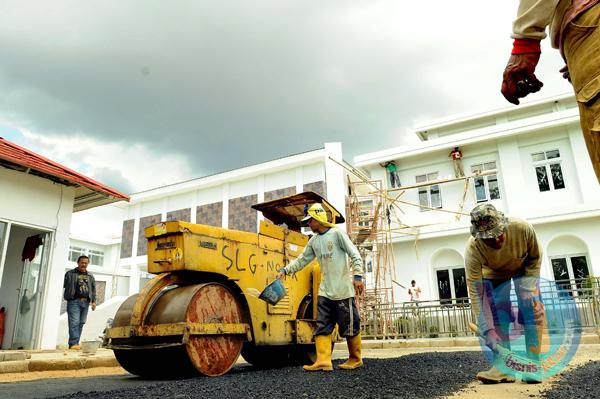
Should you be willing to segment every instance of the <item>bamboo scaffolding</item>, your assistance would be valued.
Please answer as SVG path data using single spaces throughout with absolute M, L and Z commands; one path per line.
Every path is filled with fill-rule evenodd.
M 456 220 L 469 215 L 463 211 L 471 181 L 478 177 L 494 174 L 495 171 L 478 172 L 468 176 L 443 179 L 390 189 L 387 188 L 387 181 L 371 179 L 363 172 L 346 163 L 329 157 L 334 162 L 346 170 L 348 182 L 351 192 L 347 198 L 346 217 L 348 232 L 351 239 L 357 246 L 364 260 L 370 259 L 371 265 L 372 281 L 366 283 L 369 288 L 365 290 L 365 297 L 360 300 L 360 311 L 362 315 L 370 315 L 365 320 L 379 324 L 378 328 L 386 335 L 394 333 L 387 328 L 393 328 L 393 320 L 388 320 L 389 314 L 376 311 L 383 305 L 394 303 L 394 285 L 406 289 L 404 285 L 400 284 L 396 275 L 395 257 L 392 244 L 397 239 L 409 237 L 414 239 L 415 258 L 420 259 L 419 240 L 423 228 L 436 225 L 448 224 L 445 222 L 411 225 L 404 223 L 401 216 L 405 214 L 401 206 L 410 206 L 455 215 Z M 453 182 L 464 181 L 463 193 L 457 210 L 430 207 L 401 199 L 407 190 Z M 354 176 L 355 181 L 349 177 Z

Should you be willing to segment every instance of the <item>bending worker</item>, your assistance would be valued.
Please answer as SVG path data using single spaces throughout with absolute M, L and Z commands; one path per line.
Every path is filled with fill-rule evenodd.
M 560 71 L 572 84 L 578 104 L 580 116 L 580 124 L 587 147 L 598 181 L 600 182 L 600 25 L 600 0 L 520 0 L 517 19 L 513 22 L 513 33 L 514 43 L 510 58 L 503 74 L 502 93 L 509 102 L 518 105 L 519 99 L 540 90 L 543 85 L 534 74 L 541 52 L 540 41 L 546 37 L 545 28 L 550 25 L 551 45 L 559 50 L 566 64 Z
M 317 359 L 313 365 L 305 365 L 304 369 L 308 371 L 329 371 L 333 370 L 331 358 L 332 352 L 332 335 L 336 322 L 339 327 L 340 335 L 346 337 L 349 353 L 349 359 L 339 366 L 343 369 L 353 369 L 362 366 L 360 326 L 360 318 L 354 296 L 363 294 L 364 286 L 362 281 L 363 269 L 363 263 L 358 251 L 345 232 L 339 229 L 333 224 L 328 222 L 326 213 L 321 204 L 316 203 L 309 207 L 306 215 L 302 220 L 302 224 L 307 224 L 315 234 L 309 241 L 302 254 L 288 265 L 278 271 L 277 278 L 283 278 L 302 269 L 316 257 L 320 265 L 321 277 L 318 295 L 317 312 L 317 328 L 315 334 L 315 341 L 317 353 Z M 346 255 L 350 256 L 352 267 L 352 276 L 349 268 Z
M 539 294 L 539 280 L 541 264 L 541 252 L 536 234 L 532 226 L 524 220 L 506 217 L 491 204 L 480 204 L 471 211 L 471 237 L 467 244 L 465 256 L 467 282 L 471 294 L 473 311 L 478 319 L 478 330 L 485 338 L 486 345 L 493 350 L 499 344 L 506 349 L 510 349 L 509 334 L 510 323 L 515 321 L 510 300 L 511 278 L 515 288 L 519 311 L 519 321 L 524 327 L 527 356 L 533 362 L 538 361 L 541 348 L 540 330 L 543 325 L 544 313 Z M 515 382 L 514 378 L 493 367 L 477 374 L 477 379 L 485 383 Z M 525 380 L 529 383 L 541 382 L 531 377 Z

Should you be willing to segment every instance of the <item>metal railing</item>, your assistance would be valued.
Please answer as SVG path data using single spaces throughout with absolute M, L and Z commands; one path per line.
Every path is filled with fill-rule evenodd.
M 428 338 L 475 336 L 469 329 L 469 322 L 478 323 L 472 311 L 470 298 L 449 298 L 449 299 L 388 304 L 366 305 L 361 307 L 361 326 L 362 334 L 365 338 L 380 339 Z M 595 332 L 600 326 L 600 278 L 593 278 L 540 282 L 540 288 L 546 309 L 552 308 L 561 310 L 561 312 L 553 312 L 554 317 L 547 320 L 549 329 L 558 329 L 564 327 L 573 316 L 570 312 L 577 312 L 579 317 L 579 326 L 583 332 L 590 330 Z M 518 310 L 516 296 L 513 289 L 511 297 L 515 314 Z M 556 319 L 556 314 L 563 319 Z

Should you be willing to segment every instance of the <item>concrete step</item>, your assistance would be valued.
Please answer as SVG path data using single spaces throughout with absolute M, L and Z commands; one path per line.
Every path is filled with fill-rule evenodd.
M 29 359 L 31 356 L 30 354 L 26 352 L 16 351 L 0 351 L 0 362 L 9 361 L 17 361 Z

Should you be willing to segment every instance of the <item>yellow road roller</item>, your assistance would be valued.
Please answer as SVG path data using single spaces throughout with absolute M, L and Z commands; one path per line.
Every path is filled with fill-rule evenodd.
M 251 206 L 265 215 L 258 234 L 178 221 L 159 223 L 144 230 L 148 243 L 148 271 L 157 275 L 142 288 L 140 293 L 129 297 L 117 311 L 111 327 L 105 331 L 105 347 L 112 349 L 120 365 L 130 373 L 145 377 L 187 376 L 196 374 L 219 376 L 231 369 L 241 353 L 246 361 L 257 366 L 272 367 L 294 363 L 308 364 L 314 361 L 314 337 L 317 293 L 320 280 L 319 264 L 315 261 L 283 282 L 287 293 L 277 304 L 270 304 L 258 298 L 258 294 L 275 279 L 277 270 L 301 253 L 309 238 L 301 233 L 300 221 L 304 216 L 304 207 L 316 202 L 323 204 L 330 221 L 343 224 L 344 217 L 321 196 L 311 191 Z

